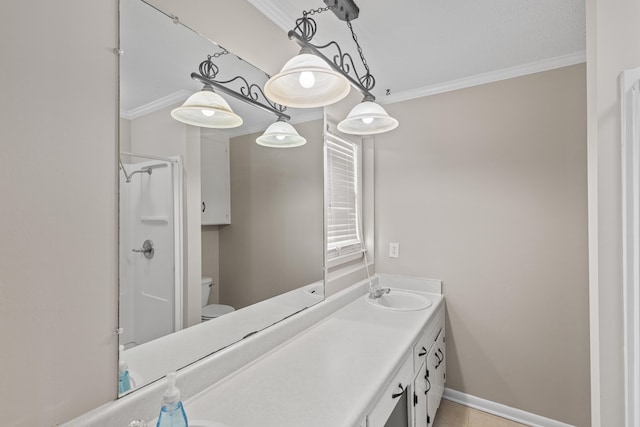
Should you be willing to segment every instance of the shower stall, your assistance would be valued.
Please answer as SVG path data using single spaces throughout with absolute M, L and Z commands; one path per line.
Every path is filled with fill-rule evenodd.
M 182 271 L 183 265 L 182 228 L 182 162 L 180 157 L 165 158 L 138 154 L 120 153 L 120 221 L 119 238 L 120 268 L 119 272 L 120 288 L 120 305 L 119 322 L 121 334 L 119 343 L 128 348 L 141 344 L 182 329 Z

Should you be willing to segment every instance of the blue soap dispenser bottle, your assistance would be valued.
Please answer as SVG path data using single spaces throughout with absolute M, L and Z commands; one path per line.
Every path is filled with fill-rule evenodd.
M 120 344 L 119 349 L 119 367 L 118 390 L 119 394 L 127 393 L 131 388 L 130 374 L 129 373 L 127 364 L 123 357 L 124 346 Z
M 161 408 L 156 427 L 188 427 L 187 417 L 180 399 L 180 390 L 175 386 L 176 378 L 176 373 L 173 372 L 166 375 L 167 388 L 163 395 Z

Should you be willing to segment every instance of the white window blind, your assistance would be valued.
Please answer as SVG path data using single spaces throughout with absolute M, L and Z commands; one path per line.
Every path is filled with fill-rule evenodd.
M 328 199 L 327 226 L 327 246 L 328 258 L 332 259 L 351 254 L 362 252 L 363 248 L 361 233 L 360 216 L 361 178 L 360 180 L 361 149 L 359 143 L 337 135 L 331 132 L 325 134 L 327 166 L 327 195 Z

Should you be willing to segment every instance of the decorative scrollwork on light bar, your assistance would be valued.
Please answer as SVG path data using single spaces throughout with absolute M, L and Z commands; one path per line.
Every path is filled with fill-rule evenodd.
M 375 85 L 375 77 L 369 72 L 361 76 L 358 72 L 352 56 L 347 52 L 343 53 L 342 49 L 337 42 L 333 41 L 321 46 L 313 46 L 317 49 L 324 49 L 334 45 L 339 52 L 333 56 L 333 63 L 346 74 L 350 74 L 352 70 L 361 86 L 368 91 L 372 90 Z
M 303 17 L 296 20 L 296 24 L 293 30 L 288 32 L 288 37 L 296 42 L 303 48 L 308 49 L 321 58 L 333 69 L 348 79 L 350 83 L 360 91 L 367 100 L 373 101 L 376 98 L 370 92 L 375 86 L 376 81 L 373 75 L 371 74 L 351 24 L 350 20 L 346 20 L 366 72 L 362 75 L 358 71 L 352 56 L 348 52 L 344 52 L 338 43 L 333 41 L 323 45 L 316 45 L 311 42 L 317 31 L 317 24 L 314 19 L 310 18 L 308 15 L 334 9 L 333 5 L 325 8 L 308 11 L 303 12 Z M 321 51 L 327 49 L 333 48 L 337 49 L 337 53 L 333 54 L 331 60 Z M 355 75 L 354 79 L 351 74 Z
M 263 110 L 271 113 L 277 116 L 279 120 L 290 121 L 290 116 L 284 113 L 288 107 L 273 102 L 268 99 L 259 84 L 249 82 L 242 76 L 237 76 L 231 79 L 222 81 L 216 79 L 219 72 L 219 67 L 211 60 L 212 56 L 208 55 L 206 60 L 200 63 L 199 68 L 200 74 L 193 72 L 191 78 L 201 83 L 212 87 L 230 96 L 243 101 Z M 239 82 L 238 91 L 227 86 Z

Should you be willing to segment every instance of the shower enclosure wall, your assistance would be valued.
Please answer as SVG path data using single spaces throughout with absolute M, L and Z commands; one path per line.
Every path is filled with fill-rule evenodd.
M 181 329 L 182 321 L 182 167 L 180 158 L 165 158 L 121 153 L 120 172 L 120 306 L 119 320 L 121 330 L 120 343 L 127 348 L 147 342 Z

